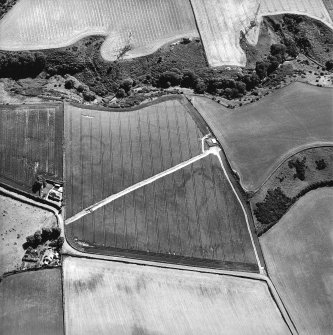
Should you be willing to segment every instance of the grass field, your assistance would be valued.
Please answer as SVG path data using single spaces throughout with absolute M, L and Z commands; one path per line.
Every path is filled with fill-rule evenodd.
M 13 7 L 0 23 L 0 49 L 7 50 L 24 50 L 56 48 L 69 45 L 84 37 L 92 35 L 103 35 L 107 36 L 101 51 L 102 56 L 107 60 L 116 60 L 125 46 L 130 46 L 130 50 L 125 54 L 123 58 L 139 57 L 153 52 L 166 43 L 184 37 L 197 37 L 198 33 L 189 0 L 176 1 L 168 0 L 115 0 L 111 2 L 107 0 L 98 1 L 80 0 L 74 0 L 70 1 L 62 0 L 55 2 L 51 0 L 22 0 Z
M 333 112 L 332 88 L 321 88 L 301 83 L 295 82 L 262 99 L 258 102 L 232 110 L 228 109 L 205 97 L 191 96 L 192 104 L 199 111 L 222 145 L 233 169 L 239 173 L 242 186 L 247 190 L 253 191 L 259 188 L 279 164 L 286 158 L 305 147 L 309 147 L 315 144 L 333 144 L 333 135 L 332 131 L 333 123 L 332 110 Z
M 44 104 L 40 105 L 6 105 L 0 106 L 0 181 L 23 190 L 30 192 L 36 176 L 40 174 L 51 179 L 58 180 L 62 180 L 63 170 L 63 109 L 61 104 Z
M 218 275 L 184 271 L 110 262 L 106 261 L 67 257 L 64 261 L 64 284 L 65 318 L 66 332 L 73 335 L 80 334 L 123 334 L 225 334 L 226 329 L 228 334 L 276 334 L 287 335 L 289 331 L 282 318 L 280 313 L 273 300 L 265 282 L 248 279 Z
M 13 335 L 21 334 L 30 335 L 64 335 L 63 322 L 62 291 L 61 276 L 60 268 L 56 269 L 50 269 L 20 273 L 6 277 L 0 282 L 0 334 Z
M 259 36 L 259 27 L 262 16 L 289 13 L 307 15 L 322 21 L 333 29 L 333 22 L 326 8 L 321 0 L 309 0 L 305 1 L 293 0 L 266 0 L 262 1 L 242 0 L 228 0 L 224 1 L 212 0 L 191 0 L 200 33 L 204 46 L 209 64 L 214 67 L 226 65 L 231 65 L 246 66 L 246 56 L 239 43 L 241 29 L 244 33 L 250 25 L 251 20 L 255 19 L 259 3 L 260 5 L 257 18 L 259 25 L 251 30 L 247 35 L 248 41 L 252 44 L 256 44 Z
M 242 209 L 224 175 L 219 162 L 215 155 L 211 155 L 190 165 L 124 196 L 72 223 L 66 226 L 67 237 L 71 236 L 70 240 L 77 246 L 89 244 L 84 250 L 89 251 L 93 246 L 100 252 L 132 255 L 136 257 L 155 257 L 163 261 L 201 264 L 218 267 L 252 271 L 258 271 L 255 255 Z
M 266 262 L 268 272 L 300 334 L 331 334 L 333 330 L 333 317 L 331 312 L 333 308 L 333 290 L 332 281 L 333 275 L 332 248 L 333 192 L 333 188 L 323 188 L 310 192 L 302 197 L 272 229 L 260 237 L 260 241 Z
M 25 252 L 22 246 L 26 241 L 26 237 L 33 234 L 37 230 L 43 227 L 53 227 L 57 226 L 56 217 L 51 213 L 36 207 L 15 200 L 0 193 L 0 232 L 1 236 L 0 261 L 0 276 L 5 272 L 19 269 L 22 263 L 22 258 Z
M 148 178 L 196 155 L 201 152 L 201 139 L 208 131 L 199 121 L 198 114 L 190 104 L 183 98 L 175 97 L 160 100 L 145 107 L 127 111 L 86 109 L 81 106 L 66 105 L 65 110 L 66 166 L 66 219 L 89 206 L 140 181 Z

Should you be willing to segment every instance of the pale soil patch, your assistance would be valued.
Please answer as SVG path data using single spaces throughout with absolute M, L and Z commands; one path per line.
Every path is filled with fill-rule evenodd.
M 269 275 L 298 330 L 300 334 L 333 334 L 333 328 L 333 233 L 333 188 L 322 188 L 308 193 L 300 199 L 274 227 L 260 237 L 260 240 Z
M 199 273 L 146 266 L 118 263 L 106 261 L 67 257 L 64 261 L 64 295 L 66 332 L 72 334 L 155 334 L 224 334 L 227 328 L 229 334 L 244 334 L 246 328 L 246 334 L 288 334 L 289 330 L 283 320 L 279 311 L 270 294 L 266 283 L 262 281 L 220 275 Z
M 248 42 L 254 45 L 258 42 L 261 21 L 263 16 L 287 13 L 306 15 L 319 20 L 333 29 L 333 22 L 326 8 L 321 0 L 310 0 L 306 1 L 292 0 L 267 0 L 261 1 L 245 0 L 227 0 L 223 1 L 213 0 L 191 0 L 199 29 L 209 64 L 213 67 L 227 65 L 236 65 L 244 67 L 246 64 L 246 56 L 239 43 L 241 31 L 247 31 L 252 20 L 257 19 L 258 24 L 248 32 L 247 37 Z M 259 2 L 260 6 L 257 18 L 256 18 Z
M 85 36 L 98 35 L 108 36 L 101 50 L 102 56 L 107 60 L 112 61 L 116 59 L 122 49 L 127 45 L 131 45 L 130 52 L 124 58 L 143 56 L 154 51 L 167 42 L 178 37 L 199 37 L 189 0 L 181 1 L 164 0 L 160 1 L 153 0 L 143 1 L 131 0 L 125 2 L 121 0 L 109 1 L 60 0 L 56 2 L 52 0 L 22 0 L 10 11 L 0 23 L 0 49 L 7 50 L 32 50 L 62 47 L 72 44 Z
M 0 236 L 1 240 L 0 257 L 0 275 L 6 272 L 16 270 L 20 268 L 22 262 L 21 262 L 24 252 L 22 245 L 26 241 L 26 237 L 33 234 L 37 230 L 43 227 L 56 227 L 57 225 L 56 217 L 52 213 L 47 211 L 0 194 Z

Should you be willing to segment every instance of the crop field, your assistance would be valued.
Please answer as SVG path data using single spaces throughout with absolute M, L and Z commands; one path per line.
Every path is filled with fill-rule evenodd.
M 272 15 L 284 13 L 291 13 L 307 15 L 322 21 L 333 29 L 333 22 L 326 8 L 321 0 L 309 0 L 305 1 L 295 0 L 267 0 L 261 1 L 245 0 L 226 0 L 222 1 L 216 0 L 191 0 L 198 26 L 209 64 L 214 67 L 226 65 L 231 65 L 246 66 L 246 56 L 239 43 L 241 30 L 246 31 L 250 25 L 251 20 L 255 20 L 259 2 L 260 4 L 257 20 L 260 22 L 263 15 Z M 256 44 L 258 40 L 260 30 L 259 25 L 248 32 L 247 39 L 252 44 Z
M 142 56 L 153 52 L 166 43 L 185 37 L 199 37 L 194 17 L 189 0 L 176 1 L 170 0 L 103 0 L 99 1 L 81 0 L 61 0 L 57 1 L 49 0 L 23 0 L 18 2 L 0 23 L 0 49 L 7 50 L 30 50 L 54 48 L 67 46 L 86 36 L 95 35 L 103 35 L 107 37 L 101 49 L 102 56 L 107 60 L 113 61 L 121 55 L 125 47 L 129 46 L 123 58 L 128 58 Z
M 6 277 L 0 282 L 0 333 L 8 335 L 26 334 L 37 335 L 64 335 L 63 324 L 62 287 L 61 280 L 61 273 L 59 268 L 56 269 L 48 269 L 36 271 L 20 273 Z
M 201 153 L 201 138 L 208 132 L 195 109 L 183 98 L 174 97 L 160 100 L 145 107 L 127 111 L 86 109 L 81 106 L 65 105 L 66 166 L 66 219 L 87 207 L 99 201 L 132 185 L 191 158 Z
M 66 226 L 67 237 L 76 245 L 80 247 L 80 241 L 91 246 L 83 249 L 90 251 L 92 246 L 101 251 L 113 254 L 121 253 L 138 257 L 155 257 L 163 261 L 179 262 L 195 264 L 200 263 L 217 267 L 254 271 L 258 270 L 255 256 L 244 214 L 241 207 L 224 175 L 219 162 L 215 155 L 210 155 L 196 162 L 124 196 Z
M 62 104 L 41 104 L 39 105 L 6 105 L 0 106 L 0 182 L 31 192 L 31 188 L 36 176 L 40 174 L 55 180 L 62 180 L 63 170 L 63 109 Z
M 332 0 L 322 0 L 324 4 L 325 5 L 328 12 L 330 16 L 332 21 L 333 21 L 333 4 Z
M 291 334 L 272 298 L 265 282 L 256 280 L 219 275 L 151 267 L 105 261 L 66 257 L 64 261 L 64 294 L 66 334 L 91 334 L 97 332 L 101 334 L 210 334 L 224 334 L 227 328 L 229 334 L 243 334 L 246 328 L 246 334 Z
M 322 188 L 310 192 L 303 196 L 276 225 L 260 237 L 260 242 L 266 262 L 268 272 L 277 290 L 300 334 L 333 334 L 333 293 L 332 280 L 333 276 L 332 243 L 333 229 L 332 225 L 333 217 L 333 188 Z
M 207 98 L 196 96 L 191 97 L 192 104 L 201 114 L 223 147 L 232 167 L 240 176 L 240 180 L 244 189 L 253 191 L 258 189 L 284 159 L 301 150 L 316 145 L 332 145 L 333 141 L 332 129 L 333 125 L 333 103 L 332 96 L 333 90 L 329 88 L 321 88 L 301 83 L 295 82 L 262 99 L 258 102 L 232 110 L 226 108 Z

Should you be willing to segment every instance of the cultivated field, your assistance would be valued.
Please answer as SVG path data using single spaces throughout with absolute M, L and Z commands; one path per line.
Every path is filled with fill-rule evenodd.
M 24 254 L 23 243 L 26 242 L 26 237 L 33 234 L 37 230 L 43 227 L 53 227 L 57 225 L 56 217 L 52 213 L 10 198 L 0 193 L 0 236 L 1 240 L 0 257 L 0 276 L 5 272 L 16 270 L 20 268 Z
M 30 50 L 55 48 L 69 45 L 84 37 L 92 35 L 103 35 L 107 36 L 106 40 L 101 49 L 102 56 L 107 60 L 115 60 L 122 52 L 126 46 L 131 46 L 124 56 L 126 58 L 142 56 L 153 52 L 164 44 L 182 37 L 199 37 L 194 17 L 189 0 L 176 1 L 170 0 L 116 0 L 112 1 L 106 0 L 97 1 L 81 0 L 61 0 L 57 1 L 49 0 L 23 0 L 18 2 L 0 23 L 0 49 L 7 50 Z
M 333 276 L 332 243 L 333 229 L 332 225 L 333 217 L 333 188 L 323 188 L 310 192 L 302 197 L 274 227 L 260 237 L 260 241 L 266 262 L 269 274 L 300 334 L 333 334 L 333 291 L 332 280 Z
M 332 21 L 333 21 L 333 4 L 332 0 L 322 0 L 324 4 L 325 5 L 328 12 L 330 16 Z
M 145 107 L 127 111 L 86 109 L 82 106 L 66 105 L 65 110 L 66 166 L 66 219 L 87 207 L 138 182 L 148 178 L 177 164 L 201 153 L 201 138 L 209 131 L 199 121 L 199 115 L 186 99 L 174 97 L 160 100 Z
M 280 313 L 271 296 L 265 282 L 248 279 L 218 275 L 188 272 L 184 271 L 110 262 L 106 261 L 67 257 L 64 261 L 64 292 L 66 333 L 73 335 L 81 334 L 131 334 L 224 334 L 227 329 L 227 334 L 289 334 L 289 330 L 283 320 Z
M 25 191 L 31 192 L 31 188 L 35 180 L 36 175 L 41 175 L 56 180 L 62 180 L 63 168 L 63 109 L 61 104 L 42 104 L 38 105 L 0 105 L 0 182 L 19 188 Z
M 222 145 L 233 169 L 239 173 L 242 186 L 247 190 L 257 190 L 280 163 L 286 158 L 306 147 L 310 147 L 316 144 L 333 144 L 333 138 L 332 128 L 333 124 L 333 102 L 332 98 L 333 90 L 329 88 L 321 88 L 301 83 L 295 82 L 262 99 L 258 102 L 233 110 L 228 109 L 207 98 L 196 96 L 191 96 L 192 103 L 204 118 Z
M 72 223 L 65 226 L 67 235 L 76 246 L 83 246 L 84 251 L 91 251 L 93 246 L 104 253 L 132 255 L 136 257 L 155 257 L 163 261 L 201 264 L 218 267 L 252 271 L 258 270 L 254 252 L 243 211 L 222 171 L 220 163 L 215 155 L 211 155 L 124 196 Z M 87 244 L 91 246 L 85 248 Z
M 244 32 L 248 30 L 251 21 L 255 19 L 259 3 L 261 3 L 257 17 L 259 24 L 247 34 L 248 41 L 252 44 L 256 44 L 259 36 L 259 27 L 263 15 L 272 15 L 284 13 L 292 13 L 306 15 L 322 21 L 333 29 L 333 23 L 326 8 L 321 0 L 309 0 L 305 1 L 295 0 L 265 0 L 261 1 L 257 0 L 226 0 L 222 1 L 216 0 L 191 0 L 200 33 L 204 46 L 208 61 L 211 66 L 233 65 L 246 66 L 246 56 L 239 43 L 240 39 L 240 31 Z
M 0 333 L 8 335 L 28 334 L 35 335 L 64 335 L 63 322 L 62 291 L 61 276 L 60 269 L 47 269 L 37 271 L 20 273 L 6 277 L 0 282 Z

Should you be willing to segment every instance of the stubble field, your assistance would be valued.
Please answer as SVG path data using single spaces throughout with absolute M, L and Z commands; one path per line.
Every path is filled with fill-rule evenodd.
M 191 96 L 191 101 L 194 107 L 198 110 L 222 145 L 225 151 L 232 168 L 239 174 L 241 183 L 246 190 L 253 191 L 257 190 L 284 159 L 301 150 L 316 145 L 331 145 L 333 141 L 333 119 L 332 115 L 333 107 L 332 95 L 333 90 L 329 88 L 321 88 L 306 84 L 295 82 L 260 100 L 259 102 L 232 110 L 228 109 L 205 97 Z
M 331 334 L 333 330 L 333 319 L 331 311 L 333 310 L 333 293 L 332 284 L 333 272 L 332 251 L 333 192 L 333 188 L 322 188 L 308 193 L 301 198 L 274 227 L 260 237 L 260 241 L 267 266 L 268 272 L 273 282 L 300 334 Z
M 31 192 L 31 188 L 37 175 L 41 175 L 56 180 L 62 180 L 63 174 L 63 111 L 62 104 L 44 104 L 40 105 L 6 105 L 0 106 L 0 181 L 25 191 Z
M 201 121 L 199 115 L 187 101 L 183 98 L 174 97 L 160 100 L 145 107 L 127 111 L 111 110 L 97 110 L 85 108 L 81 106 L 65 106 L 66 171 L 66 219 L 87 207 L 105 198 L 171 167 L 201 153 L 201 139 L 208 131 Z
M 183 37 L 198 37 L 195 21 L 189 0 L 176 1 L 168 0 L 119 0 L 109 1 L 71 0 L 73 1 L 61 0 L 55 2 L 51 0 L 22 0 L 16 4 L 0 23 L 0 49 L 7 50 L 30 50 L 54 48 L 67 46 L 86 36 L 97 35 L 103 35 L 107 37 L 101 49 L 102 57 L 110 61 L 116 60 L 125 46 L 130 46 L 130 50 L 124 54 L 122 58 L 129 58 L 141 56 L 154 52 L 164 44 Z
M 288 328 L 284 322 L 279 311 L 272 298 L 265 282 L 243 278 L 159 268 L 111 262 L 106 261 L 67 257 L 64 261 L 64 286 L 65 318 L 66 332 L 74 335 L 78 334 L 82 335 L 95 333 L 102 334 L 192 334 L 224 334 L 227 328 L 229 334 L 255 334 L 262 335 L 275 334 L 285 335 L 290 333 Z
M 0 282 L 0 333 L 8 335 L 26 334 L 29 335 L 64 335 L 63 318 L 61 271 L 58 267 L 57 269 L 50 269 L 20 273 L 6 277 Z
M 192 164 L 124 196 L 70 224 L 65 226 L 67 234 L 72 244 L 79 248 L 89 252 L 95 251 L 110 254 L 116 254 L 162 261 L 208 266 L 257 272 L 258 268 L 245 217 L 242 208 L 223 173 L 220 163 L 215 155 L 210 155 Z

